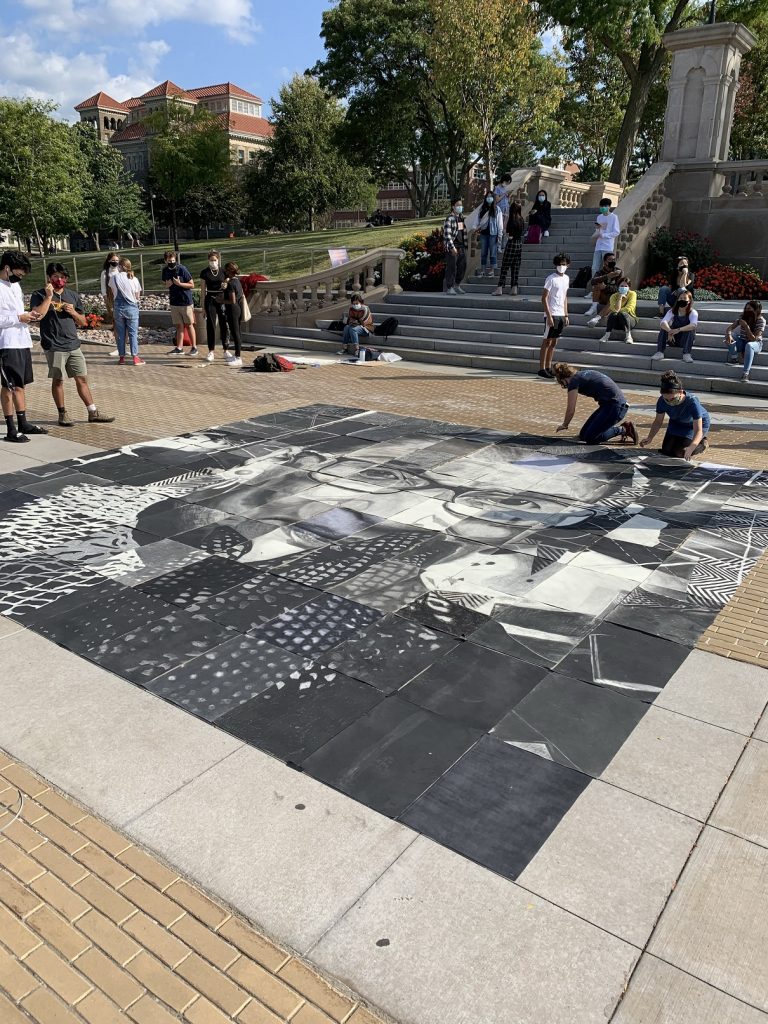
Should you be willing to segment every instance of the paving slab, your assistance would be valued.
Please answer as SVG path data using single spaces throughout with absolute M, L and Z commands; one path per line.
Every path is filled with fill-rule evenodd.
M 204 886 L 254 920 L 278 940 L 304 952 L 336 922 L 414 840 L 415 833 L 252 748 L 244 748 L 128 825 L 128 833 L 177 865 Z
M 754 740 L 749 742 L 710 819 L 710 824 L 768 848 L 768 744 Z
M 650 952 L 705 982 L 764 1011 L 768 1008 L 768 849 L 707 826 L 688 863 L 649 944 Z
M 239 742 L 118 678 L 26 630 L 3 640 L 3 713 L 0 717 L 0 747 L 33 765 L 38 772 L 111 821 L 122 825 L 239 748 Z
M 633 975 L 628 989 L 616 1013 L 611 1020 L 611 1024 L 706 1024 L 768 1024 L 768 1015 L 738 1000 L 654 957 L 646 954 L 641 959 Z
M 517 880 L 520 885 L 620 937 L 641 947 L 645 944 L 699 834 L 700 826 L 690 818 L 600 781 L 594 781 L 588 786 Z
M 6 444 L 0 451 L 0 474 L 9 474 L 24 470 L 34 466 L 43 464 L 46 460 L 42 458 L 23 455 L 20 450 L 22 448 L 26 450 L 30 445 L 14 445 Z
M 755 738 L 768 742 L 768 710 L 767 708 L 762 717 L 755 730 L 754 735 Z
M 768 702 L 768 670 L 695 649 L 667 683 L 655 701 L 655 705 L 724 728 L 750 735 Z
M 651 707 L 602 774 L 602 779 L 629 791 L 702 821 L 707 819 L 747 741 L 742 735 L 659 708 Z
M 618 1000 L 639 952 L 632 946 L 420 836 L 311 951 L 313 962 L 336 975 L 404 1024 L 509 1024 L 513 1018 L 516 1024 L 603 1024 Z
M 3 639 L 16 633 L 20 632 L 23 628 L 17 620 L 4 616 L 0 616 L 0 639 Z

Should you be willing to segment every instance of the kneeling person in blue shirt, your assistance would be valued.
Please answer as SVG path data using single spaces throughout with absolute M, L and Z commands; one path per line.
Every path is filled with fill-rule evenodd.
M 622 442 L 637 444 L 638 436 L 634 424 L 625 418 L 629 408 L 623 393 L 613 380 L 599 371 L 588 369 L 578 371 L 571 365 L 561 362 L 554 365 L 554 376 L 562 388 L 568 391 L 567 406 L 563 422 L 557 429 L 557 433 L 567 429 L 575 413 L 578 395 L 582 394 L 593 399 L 599 405 L 582 426 L 579 435 L 580 440 L 588 444 L 602 444 L 620 435 Z
M 710 427 L 710 415 L 695 394 L 686 393 L 675 371 L 667 371 L 661 377 L 661 396 L 657 403 L 655 419 L 646 438 L 641 442 L 641 446 L 648 446 L 663 425 L 665 416 L 669 417 L 669 424 L 662 443 L 662 454 L 674 458 L 683 458 L 688 461 L 695 455 L 703 453 L 708 447 L 707 437 Z

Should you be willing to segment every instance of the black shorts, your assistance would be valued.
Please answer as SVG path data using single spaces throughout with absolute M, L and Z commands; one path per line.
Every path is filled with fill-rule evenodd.
M 565 327 L 565 317 L 553 317 L 553 323 L 550 328 L 545 321 L 545 339 L 556 339 L 560 337 Z
M 3 387 L 18 387 L 22 388 L 34 381 L 30 348 L 23 349 L 0 349 L 0 382 Z

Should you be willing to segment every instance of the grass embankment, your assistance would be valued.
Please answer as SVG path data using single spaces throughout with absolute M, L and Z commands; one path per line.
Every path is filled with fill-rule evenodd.
M 237 262 L 242 274 L 263 273 L 274 279 L 282 279 L 330 267 L 328 248 L 347 248 L 351 257 L 359 255 L 365 248 L 394 247 L 404 238 L 417 232 L 428 233 L 442 222 L 441 218 L 400 221 L 391 225 L 374 228 L 344 228 L 336 230 L 192 241 L 181 243 L 182 260 L 196 279 L 205 266 L 207 253 L 212 247 L 220 250 L 223 264 L 230 260 Z M 74 265 L 77 270 L 77 287 L 82 294 L 98 292 L 100 275 L 108 250 L 74 255 L 63 253 L 57 257 L 69 267 L 74 287 Z M 163 254 L 168 247 L 164 244 L 120 251 L 132 260 L 135 272 L 139 275 L 143 263 L 144 291 L 165 290 L 161 280 Z M 33 262 L 33 271 L 25 280 L 23 287 L 26 293 L 36 290 L 44 280 L 44 262 L 36 258 Z

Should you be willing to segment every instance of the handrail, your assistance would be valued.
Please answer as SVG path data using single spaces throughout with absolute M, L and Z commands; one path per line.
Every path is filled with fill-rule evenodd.
M 647 244 L 649 233 L 668 224 L 671 213 L 671 201 L 666 195 L 666 182 L 675 169 L 674 162 L 660 162 L 653 165 L 619 203 L 616 211 L 622 231 L 617 241 L 616 249 L 622 268 L 636 285 L 644 273 L 647 254 Z

